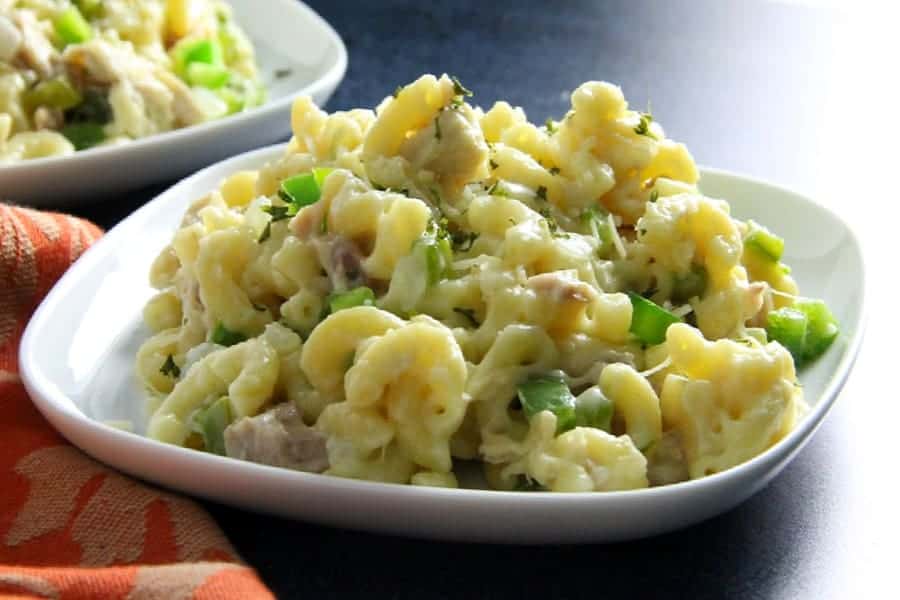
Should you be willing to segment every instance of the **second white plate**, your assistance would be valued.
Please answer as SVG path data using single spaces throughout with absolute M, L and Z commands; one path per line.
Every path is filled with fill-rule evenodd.
M 264 105 L 230 117 L 133 141 L 122 145 L 94 148 L 67 156 L 32 160 L 0 167 L 0 198 L 39 207 L 62 207 L 84 202 L 103 201 L 118 193 L 168 179 L 172 180 L 226 157 L 286 138 L 290 133 L 290 109 L 294 99 L 301 94 L 309 95 L 321 106 L 326 102 L 343 78 L 347 65 L 347 52 L 342 40 L 329 24 L 303 3 L 295 0 L 268 0 L 263 10 L 255 0 L 229 0 L 237 22 L 250 37 L 256 49 L 262 79 L 268 90 L 268 100 Z
M 143 424 L 144 397 L 134 375 L 133 362 L 136 348 L 149 334 L 141 324 L 141 308 L 153 292 L 147 282 L 148 268 L 158 251 L 168 243 L 188 203 L 212 190 L 226 175 L 241 169 L 254 169 L 284 152 L 282 145 L 248 153 L 218 164 L 189 177 L 128 217 L 91 248 L 60 280 L 36 312 L 25 333 L 19 357 L 23 379 L 38 408 L 70 441 L 100 460 L 136 476 L 172 488 L 249 509 L 338 526 L 425 537 L 474 541 L 550 543 L 623 540 L 669 531 L 714 516 L 745 500 L 772 479 L 808 441 L 836 398 L 857 353 L 862 335 L 864 275 L 860 246 L 849 228 L 835 215 L 802 196 L 768 184 L 714 170 L 703 170 L 701 186 L 707 194 L 728 199 L 736 216 L 771 225 L 786 241 L 785 257 L 805 294 L 826 299 L 842 326 L 842 335 L 827 353 L 799 376 L 812 410 L 787 438 L 756 458 L 733 469 L 702 479 L 659 488 L 622 492 L 564 494 L 437 489 L 349 480 L 243 462 L 161 443 L 101 424 L 105 419 L 127 419 Z

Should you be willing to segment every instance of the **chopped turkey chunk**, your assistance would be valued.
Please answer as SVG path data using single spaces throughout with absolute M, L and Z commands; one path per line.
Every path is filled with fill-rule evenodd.
M 245 417 L 230 425 L 224 432 L 226 451 L 227 456 L 257 463 L 311 472 L 321 472 L 328 468 L 325 435 L 305 425 L 296 406 L 290 403 L 283 403 L 255 417 Z

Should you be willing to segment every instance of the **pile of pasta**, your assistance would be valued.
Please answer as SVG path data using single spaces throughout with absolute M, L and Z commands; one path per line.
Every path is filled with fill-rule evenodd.
M 258 80 L 253 46 L 234 20 L 230 7 L 222 0 L 0 0 L 0 166 L 30 159 L 65 155 L 102 144 L 115 144 L 219 118 L 260 104 L 266 95 Z
M 765 451 L 791 431 L 806 410 L 792 351 L 766 336 L 783 334 L 769 325 L 790 312 L 806 316 L 810 327 L 825 305 L 804 302 L 780 257 L 779 238 L 758 224 L 732 218 L 726 202 L 701 195 L 695 163 L 685 146 L 668 139 L 651 115 L 630 110 L 619 87 L 588 81 L 573 92 L 566 117 L 534 126 L 521 109 L 500 101 L 486 112 L 469 104 L 471 93 L 455 78 L 426 75 L 386 98 L 376 109 L 327 114 L 302 97 L 292 108 L 293 137 L 283 155 L 258 171 L 236 173 L 190 207 L 180 228 L 152 266 L 151 283 L 161 291 L 145 306 L 145 321 L 154 332 L 138 353 L 137 372 L 153 398 L 147 434 L 157 440 L 231 455 L 220 435 L 278 406 L 296 407 L 306 428 L 323 438 L 326 474 L 378 481 L 456 487 L 461 465 L 481 464 L 489 486 L 500 490 L 609 491 L 668 484 L 724 471 Z M 832 340 L 837 330 L 832 317 L 824 331 Z M 204 421 L 218 405 L 217 425 Z

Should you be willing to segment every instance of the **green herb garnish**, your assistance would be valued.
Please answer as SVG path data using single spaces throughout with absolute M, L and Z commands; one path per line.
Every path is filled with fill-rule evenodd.
M 635 134 L 646 136 L 655 139 L 655 137 L 650 129 L 650 124 L 653 119 L 651 113 L 639 113 L 640 117 L 639 123 L 634 129 Z
M 175 363 L 172 355 L 170 353 L 167 357 L 160 369 L 160 373 L 173 378 L 176 379 L 180 377 L 181 373 L 179 366 Z
M 557 123 L 553 119 L 548 117 L 545 122 L 545 127 L 550 135 L 556 134 L 558 127 Z
M 293 217 L 296 213 L 294 209 L 292 213 L 293 205 L 289 204 L 286 206 L 278 206 L 274 205 L 268 206 L 264 206 L 260 209 L 271 216 L 271 222 L 275 222 Z
M 569 234 L 561 230 L 561 229 L 556 221 L 551 215 L 549 208 L 544 207 L 539 210 L 539 212 L 544 218 L 543 220 L 552 236 L 559 238 L 568 238 Z
M 476 232 L 466 232 L 458 231 L 450 234 L 454 250 L 461 252 L 466 252 L 471 249 L 475 241 L 480 235 Z
M 454 90 L 454 95 L 458 96 L 462 96 L 469 97 L 473 96 L 473 92 L 462 85 L 458 78 L 455 76 L 451 76 L 451 81 L 453 82 Z
M 275 219 L 273 218 L 267 222 L 265 226 L 258 239 L 258 243 L 261 244 L 265 241 L 270 238 L 271 234 L 271 224 Z
M 503 197 L 507 197 L 510 195 L 508 190 L 503 186 L 502 187 L 501 181 L 498 180 L 487 189 L 487 194 L 497 196 Z
M 229 330 L 223 323 L 219 322 L 215 327 L 211 335 L 210 339 L 213 343 L 224 346 L 232 346 L 247 340 L 247 337 L 242 333 L 235 331 Z

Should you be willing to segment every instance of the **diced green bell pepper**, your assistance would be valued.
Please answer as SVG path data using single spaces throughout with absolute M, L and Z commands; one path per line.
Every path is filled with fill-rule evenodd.
M 64 126 L 59 132 L 70 141 L 77 150 L 83 150 L 99 144 L 106 139 L 103 126 L 96 123 L 74 123 Z
M 633 309 L 630 331 L 643 343 L 647 345 L 656 345 L 665 341 L 666 332 L 669 326 L 678 322 L 682 322 L 680 318 L 651 301 L 633 292 L 628 292 Z
M 581 220 L 598 242 L 596 253 L 599 258 L 607 258 L 613 249 L 613 237 L 605 211 L 595 207 L 591 207 L 581 214 Z
M 362 286 L 346 292 L 332 294 L 329 298 L 329 303 L 331 314 L 340 310 L 360 306 L 373 306 L 375 303 L 375 296 L 373 291 L 369 287 Z
M 83 99 L 82 95 L 74 88 L 65 77 L 57 77 L 39 83 L 33 88 L 22 93 L 22 99 L 26 109 L 30 112 L 41 106 L 46 106 L 66 110 L 79 105 Z
M 228 114 L 234 114 L 242 111 L 246 105 L 246 101 L 244 95 L 229 87 L 224 87 L 216 90 L 216 94 L 225 102 L 228 108 Z
M 334 168 L 318 167 L 313 169 L 313 175 L 317 184 L 320 188 L 323 186 L 324 182 L 328 175 L 334 171 Z
M 54 29 L 59 37 L 65 45 L 80 43 L 90 40 L 93 36 L 93 31 L 90 25 L 85 19 L 77 7 L 72 6 L 58 14 L 54 21 Z
M 744 241 L 744 246 L 745 250 L 755 252 L 768 261 L 776 263 L 780 260 L 784 250 L 784 240 L 774 234 L 764 227 L 750 220 L 750 231 Z
M 319 200 L 321 192 L 320 188 L 313 173 L 305 173 L 286 178 L 281 183 L 280 190 L 280 194 L 284 200 L 294 204 L 298 209 L 315 203 Z
M 222 455 L 226 454 L 224 431 L 233 420 L 229 397 L 223 396 L 204 409 L 197 412 L 193 418 L 193 429 L 199 433 L 203 438 L 205 450 L 211 453 Z
M 769 339 L 777 341 L 791 353 L 798 368 L 803 366 L 816 359 L 827 350 L 839 333 L 838 322 L 822 300 L 804 300 L 796 301 L 792 306 L 772 311 L 768 314 L 766 330 Z
M 578 396 L 575 400 L 576 426 L 580 426 L 597 428 L 609 432 L 611 431 L 611 424 L 614 411 L 614 402 L 608 398 L 596 387 L 590 387 Z
M 75 0 L 75 4 L 81 12 L 83 16 L 89 19 L 99 17 L 103 11 L 103 4 L 102 0 Z
M 576 400 L 566 383 L 560 379 L 548 376 L 531 379 L 517 386 L 517 394 L 525 414 L 529 419 L 545 410 L 552 412 L 557 418 L 557 433 L 565 432 L 575 427 L 577 423 Z
M 438 238 L 430 236 L 426 236 L 421 238 L 416 242 L 415 251 L 419 253 L 425 264 L 427 283 L 429 286 L 434 285 L 444 278 L 447 273 L 450 269 L 453 259 L 453 254 L 451 245 L 449 240 L 443 237 Z
M 196 63 L 224 67 L 224 60 L 221 46 L 218 40 L 206 39 L 186 39 L 177 43 L 170 52 L 174 72 L 187 81 L 189 65 Z
M 83 98 L 81 102 L 75 106 L 65 111 L 65 123 L 95 123 L 101 125 L 109 123 L 113 117 L 113 112 L 105 92 L 92 88 L 86 88 L 82 94 Z
M 219 89 L 229 81 L 230 73 L 227 68 L 217 65 L 200 62 L 193 62 L 187 65 L 187 81 L 192 85 L 196 85 L 212 89 Z

